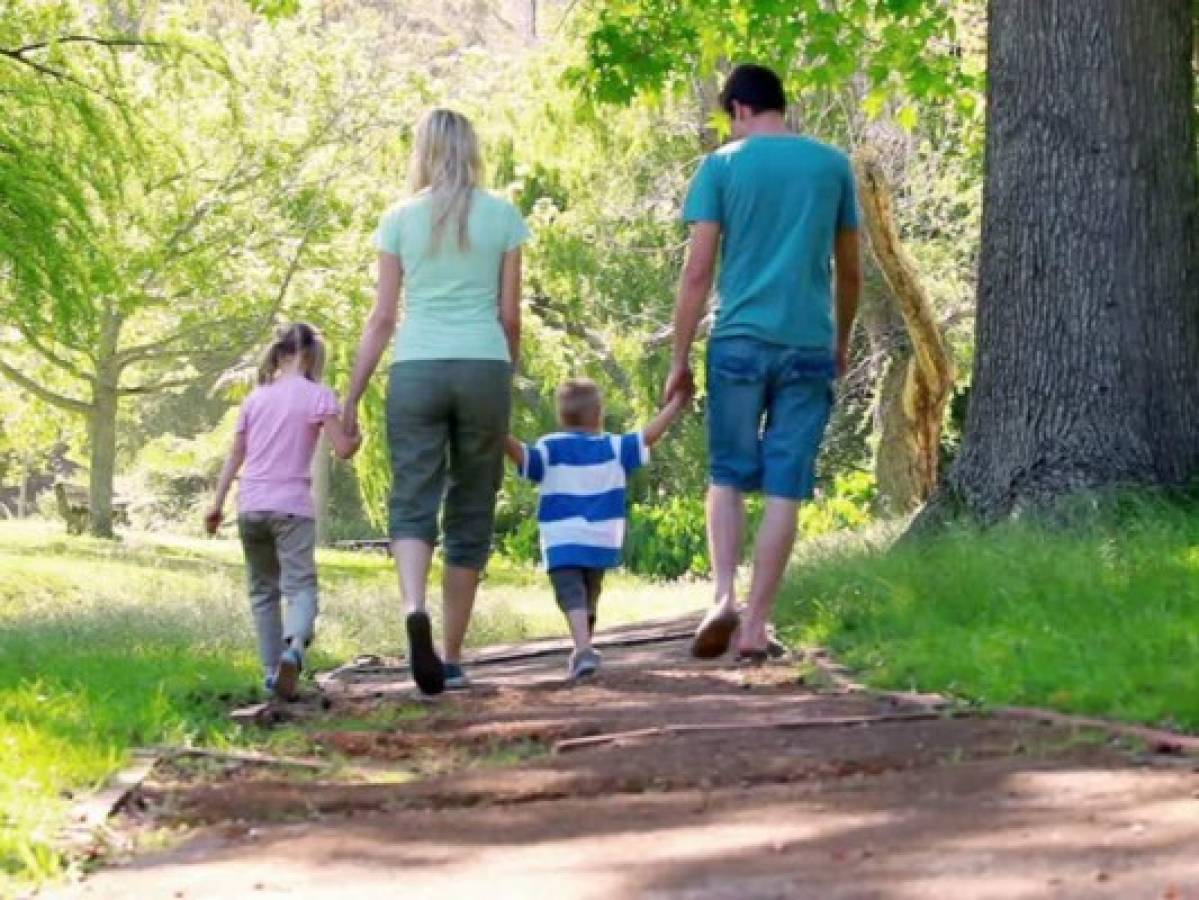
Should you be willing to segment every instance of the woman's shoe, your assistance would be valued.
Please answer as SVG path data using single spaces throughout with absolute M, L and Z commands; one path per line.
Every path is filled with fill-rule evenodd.
M 414 681 L 423 694 L 434 695 L 442 693 L 446 686 L 446 677 L 445 668 L 433 645 L 431 622 L 426 612 L 414 612 L 407 615 L 406 624 L 409 647 L 409 661 Z

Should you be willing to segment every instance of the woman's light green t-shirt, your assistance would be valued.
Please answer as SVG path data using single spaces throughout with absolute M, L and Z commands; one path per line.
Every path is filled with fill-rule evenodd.
M 404 273 L 405 309 L 395 337 L 394 360 L 479 359 L 511 361 L 499 318 L 498 299 L 502 258 L 506 252 L 519 247 L 530 235 L 519 211 L 510 202 L 482 190 L 474 190 L 468 218 L 469 248 L 459 249 L 457 223 L 449 221 L 438 248 L 432 248 L 432 202 L 427 192 L 392 206 L 382 215 L 374 240 L 377 250 L 398 256 Z

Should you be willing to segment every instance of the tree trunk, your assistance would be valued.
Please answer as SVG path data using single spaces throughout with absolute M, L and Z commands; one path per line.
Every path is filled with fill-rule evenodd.
M 122 319 L 107 303 L 102 310 L 97 345 L 95 351 L 96 373 L 93 389 L 93 400 L 89 413 L 89 531 L 94 536 L 108 538 L 113 536 L 112 505 L 115 471 L 117 419 L 120 395 L 119 388 L 121 370 L 116 359 Z
M 963 510 L 988 523 L 1028 508 L 1046 507 L 1070 492 L 1127 485 L 1179 484 L 1199 471 L 1199 237 L 1196 198 L 1192 0 L 991 0 L 989 14 L 989 74 L 985 193 L 974 377 L 961 455 L 924 519 L 931 522 Z
M 891 357 L 881 380 L 877 402 L 880 429 L 875 471 L 881 493 L 891 512 L 904 515 L 929 498 L 936 486 L 942 424 L 945 408 L 952 393 L 954 378 L 952 359 L 946 347 L 931 304 L 913 261 L 902 246 L 894 220 L 892 196 L 877 153 L 865 145 L 854 158 L 862 205 L 872 253 L 889 287 L 892 310 L 888 321 L 892 328 L 901 323 L 907 339 Z
M 93 536 L 109 538 L 113 536 L 112 515 L 112 502 L 116 455 L 117 391 L 114 385 L 97 385 L 89 421 L 89 531 Z

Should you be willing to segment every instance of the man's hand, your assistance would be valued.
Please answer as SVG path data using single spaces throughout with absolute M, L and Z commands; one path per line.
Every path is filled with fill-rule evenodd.
M 683 363 L 674 365 L 668 377 L 664 390 L 664 403 L 670 403 L 676 395 L 681 393 L 684 397 L 689 398 L 694 395 L 695 391 L 694 375 L 688 364 Z
M 204 522 L 206 533 L 210 536 L 215 535 L 222 523 L 223 516 L 222 509 L 218 506 L 214 506 L 204 515 Z

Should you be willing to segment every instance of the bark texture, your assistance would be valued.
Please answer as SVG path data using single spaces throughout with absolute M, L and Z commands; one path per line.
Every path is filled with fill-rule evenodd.
M 894 513 L 907 513 L 931 496 L 937 482 L 940 439 L 945 407 L 953 390 L 954 378 L 952 359 L 946 347 L 931 304 L 913 261 L 904 249 L 894 221 L 892 194 L 877 152 L 865 145 L 854 157 L 861 202 L 872 252 L 888 285 L 895 316 L 901 320 L 908 340 L 900 352 L 892 355 L 880 381 L 878 399 L 879 444 L 876 459 L 876 475 L 881 493 Z
M 1196 476 L 1199 465 L 1199 242 L 1196 200 L 1192 0 L 990 0 L 987 164 L 973 387 L 961 455 L 924 518 L 926 523 L 963 510 L 984 521 L 995 521 L 1026 508 L 1047 507 L 1070 492 L 1119 486 L 1175 484 Z

